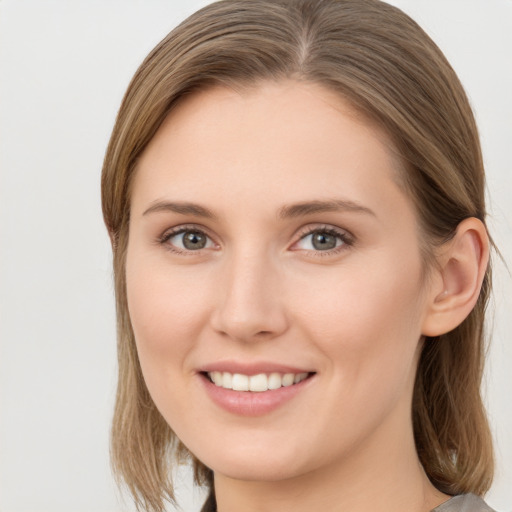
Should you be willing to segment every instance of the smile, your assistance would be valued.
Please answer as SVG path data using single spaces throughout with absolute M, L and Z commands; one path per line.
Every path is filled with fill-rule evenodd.
M 308 372 L 270 363 L 249 365 L 228 363 L 216 363 L 214 367 L 204 368 L 197 374 L 205 392 L 215 405 L 232 414 L 243 416 L 253 417 L 268 414 L 290 402 L 298 395 L 304 395 L 317 379 L 317 372 Z M 227 367 L 231 367 L 229 372 Z
M 221 388 L 237 391 L 263 392 L 278 389 L 282 387 L 288 387 L 299 383 L 308 377 L 309 373 L 305 372 L 299 373 L 283 373 L 273 372 L 269 374 L 262 373 L 255 375 L 247 375 L 239 373 L 222 372 L 218 371 L 207 372 L 207 374 L 212 383 Z

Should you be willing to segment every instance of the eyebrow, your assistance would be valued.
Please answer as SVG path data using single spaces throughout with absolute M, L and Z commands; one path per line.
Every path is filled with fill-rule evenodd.
M 368 208 L 360 204 L 353 201 L 340 199 L 334 199 L 325 201 L 317 200 L 287 205 L 281 207 L 278 213 L 278 217 L 282 219 L 293 218 L 324 212 L 335 212 L 342 211 L 367 214 L 376 217 L 375 212 Z
M 213 219 L 216 216 L 208 209 L 195 203 L 185 202 L 156 201 L 149 208 L 144 211 L 143 216 L 157 212 L 172 212 L 185 215 L 190 215 L 198 217 Z
M 376 214 L 370 209 L 353 201 L 340 199 L 335 199 L 331 200 L 316 200 L 286 205 L 280 208 L 278 212 L 278 218 L 283 219 L 295 218 L 325 212 L 333 212 L 344 211 L 358 213 L 368 214 L 376 217 Z M 191 215 L 197 217 L 212 219 L 216 218 L 215 214 L 209 209 L 197 204 L 189 202 L 156 201 L 143 212 L 143 216 L 153 213 L 160 212 L 172 212 L 184 215 Z

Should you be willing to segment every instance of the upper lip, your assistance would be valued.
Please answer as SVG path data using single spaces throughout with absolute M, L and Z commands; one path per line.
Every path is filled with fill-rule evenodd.
M 289 373 L 297 374 L 302 373 L 311 373 L 312 370 L 289 365 L 266 361 L 254 362 L 222 361 L 218 361 L 201 366 L 198 371 L 200 372 L 207 373 L 215 371 L 223 372 L 236 373 L 250 376 L 265 373 L 280 373 L 284 374 Z

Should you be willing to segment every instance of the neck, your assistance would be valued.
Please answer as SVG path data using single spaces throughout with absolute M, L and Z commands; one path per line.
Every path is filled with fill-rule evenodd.
M 411 427 L 406 434 L 397 427 L 397 423 L 390 418 L 389 424 L 380 426 L 373 438 L 336 463 L 282 480 L 272 481 L 244 481 L 215 473 L 215 489 L 218 512 L 233 512 L 241 510 L 248 512 L 272 512 L 278 510 L 282 512 L 309 512 L 313 510 L 355 512 L 428 512 L 450 498 L 433 487 L 423 470 L 417 456 Z

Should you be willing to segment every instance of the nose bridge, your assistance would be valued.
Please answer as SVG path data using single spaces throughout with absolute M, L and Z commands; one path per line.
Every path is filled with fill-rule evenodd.
M 262 248 L 254 251 L 247 247 L 232 253 L 224 262 L 218 304 L 214 315 L 215 329 L 235 339 L 248 341 L 254 339 L 274 337 L 286 330 L 286 318 L 284 305 L 281 301 L 280 287 L 283 280 L 279 278 L 278 265 L 269 253 Z

